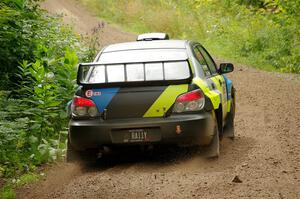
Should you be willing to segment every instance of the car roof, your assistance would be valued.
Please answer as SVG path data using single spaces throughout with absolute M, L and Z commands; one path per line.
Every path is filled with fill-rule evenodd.
M 107 46 L 103 51 L 103 53 L 110 52 L 119 51 L 134 50 L 153 49 L 186 49 L 186 45 L 188 41 L 184 40 L 154 40 L 152 41 L 139 41 L 122 43 L 114 44 Z

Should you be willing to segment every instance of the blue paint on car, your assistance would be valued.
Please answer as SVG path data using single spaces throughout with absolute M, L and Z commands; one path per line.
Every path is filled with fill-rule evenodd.
M 118 93 L 119 89 L 120 88 L 105 88 L 101 89 L 93 89 L 93 96 L 89 98 L 92 99 L 96 105 L 99 112 L 102 113 L 104 110 L 108 105 L 115 95 Z
M 226 75 L 223 75 L 224 78 L 226 83 L 227 97 L 228 100 L 232 99 L 231 98 L 232 85 L 232 81 L 228 78 L 227 79 Z

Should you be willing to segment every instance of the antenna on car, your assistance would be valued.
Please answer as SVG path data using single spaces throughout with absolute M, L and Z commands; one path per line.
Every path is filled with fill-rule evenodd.
M 161 40 L 169 40 L 169 35 L 166 33 L 147 33 L 139 35 L 138 36 L 136 40 L 139 41 L 146 41 Z

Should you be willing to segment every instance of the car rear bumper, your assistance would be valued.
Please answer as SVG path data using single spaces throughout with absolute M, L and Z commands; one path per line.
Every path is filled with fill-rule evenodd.
M 197 114 L 175 115 L 165 118 L 140 118 L 130 119 L 108 120 L 104 121 L 99 119 L 91 120 L 77 120 L 71 119 L 69 125 L 69 137 L 71 145 L 77 150 L 82 150 L 104 146 L 131 144 L 139 145 L 144 144 L 167 144 L 190 145 L 208 145 L 211 141 L 214 134 L 215 124 L 213 116 L 211 113 L 206 112 L 206 113 Z M 132 129 L 147 129 L 156 133 L 152 132 L 155 138 L 146 141 L 128 142 L 124 139 L 123 133 Z

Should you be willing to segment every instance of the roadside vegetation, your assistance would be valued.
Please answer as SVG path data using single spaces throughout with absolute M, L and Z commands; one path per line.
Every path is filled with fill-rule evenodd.
M 13 188 L 38 179 L 34 172 L 39 165 L 64 158 L 65 142 L 67 131 L 67 116 L 65 110 L 66 104 L 72 97 L 76 84 L 76 67 L 79 61 L 88 61 L 94 56 L 95 46 L 88 39 L 74 33 L 72 29 L 63 25 L 59 17 L 51 17 L 38 6 L 39 1 L 33 0 L 5 0 L 0 2 L 0 101 L 0 186 L 4 180 L 6 184 L 0 191 L 0 198 L 14 198 Z
M 225 0 L 223 1 L 215 0 L 130 0 L 126 1 L 118 0 L 113 1 L 101 0 L 80 0 L 84 5 L 88 7 L 98 15 L 108 21 L 118 24 L 127 29 L 134 32 L 139 33 L 154 31 L 165 32 L 169 33 L 172 38 L 187 38 L 199 41 L 208 48 L 209 52 L 213 52 L 214 56 L 228 60 L 232 60 L 257 67 L 266 70 L 276 70 L 281 72 L 300 73 L 300 15 L 299 11 L 300 7 L 300 1 L 296 0 Z

